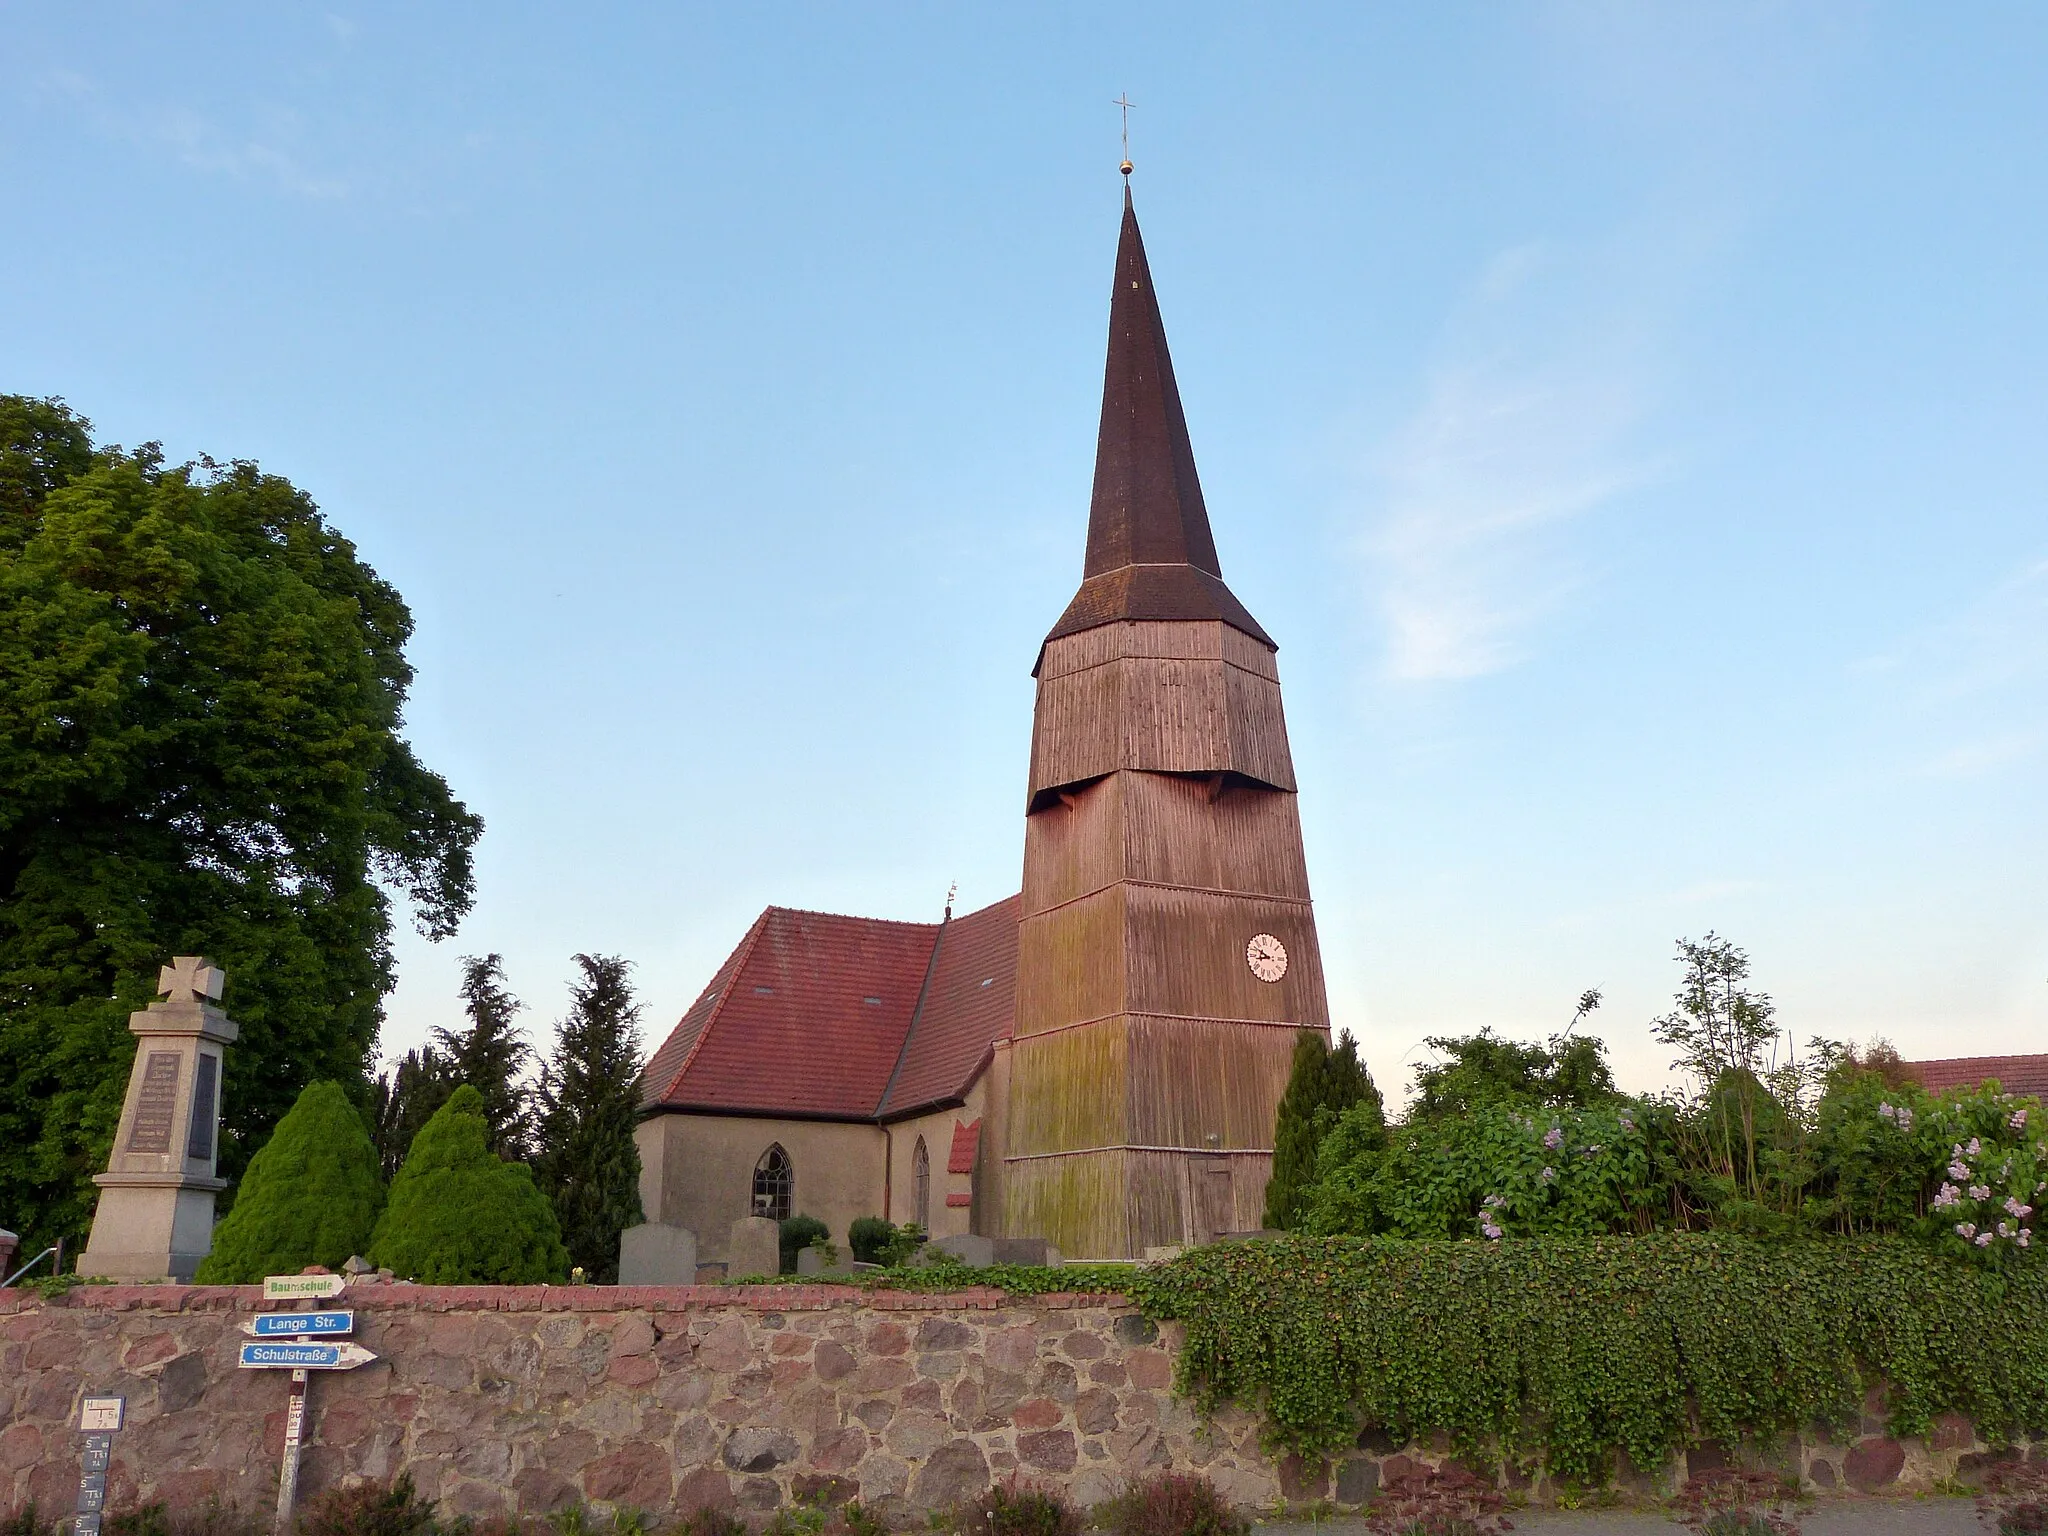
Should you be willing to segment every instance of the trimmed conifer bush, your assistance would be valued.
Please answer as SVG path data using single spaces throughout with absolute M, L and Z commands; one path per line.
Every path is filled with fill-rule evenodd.
M 259 1283 L 266 1275 L 295 1273 L 313 1263 L 333 1269 L 368 1247 L 384 1198 L 378 1156 L 361 1115 L 338 1083 L 322 1082 L 307 1086 L 244 1171 L 232 1209 L 215 1230 L 211 1251 L 198 1268 L 196 1280 L 206 1285 Z
M 431 1117 L 415 1139 L 373 1235 L 369 1257 L 402 1277 L 429 1284 L 529 1284 L 564 1280 L 568 1264 L 555 1213 L 525 1164 L 504 1162 L 491 1151 L 482 1095 L 466 1083 Z

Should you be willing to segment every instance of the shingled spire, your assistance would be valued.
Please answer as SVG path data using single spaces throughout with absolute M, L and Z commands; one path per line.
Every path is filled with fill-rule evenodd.
M 1223 582 L 1144 246 L 1127 186 L 1112 301 L 1095 475 L 1082 587 L 1046 639 L 1125 620 L 1221 621 L 1276 650 L 1274 643 Z

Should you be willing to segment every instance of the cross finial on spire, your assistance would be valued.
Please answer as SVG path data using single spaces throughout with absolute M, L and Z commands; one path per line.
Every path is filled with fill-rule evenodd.
M 220 999 L 224 986 L 224 973 L 205 957 L 179 956 L 171 964 L 160 969 L 157 991 L 174 1003 Z
M 1122 174 L 1128 178 L 1134 169 L 1129 155 L 1128 114 L 1134 104 L 1128 101 L 1127 90 L 1111 103 L 1119 106 L 1122 112 L 1122 138 L 1123 156 L 1120 168 Z

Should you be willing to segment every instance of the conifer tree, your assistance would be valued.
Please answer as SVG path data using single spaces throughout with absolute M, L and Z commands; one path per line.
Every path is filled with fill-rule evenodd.
M 639 1194 L 641 1164 L 634 1138 L 639 1096 L 641 1005 L 635 1000 L 628 977 L 630 963 L 620 957 L 579 954 L 574 957 L 583 975 L 571 985 L 571 1007 L 558 1027 L 554 1051 L 542 1071 L 539 1093 L 537 1179 L 552 1200 L 570 1258 L 597 1284 L 617 1283 L 620 1232 L 644 1220 Z
M 446 1058 L 429 1045 L 407 1052 L 391 1069 L 379 1075 L 372 1086 L 372 1136 L 386 1183 L 395 1178 L 416 1135 L 430 1117 L 445 1103 L 459 1082 Z
M 197 1269 L 201 1284 L 246 1284 L 260 1282 L 266 1275 L 295 1272 L 312 1263 L 334 1269 L 368 1247 L 384 1196 L 377 1155 L 359 1112 L 338 1083 L 321 1081 L 305 1088 L 243 1173 L 232 1209 L 214 1230 L 212 1250 Z
M 473 1085 L 462 1084 L 420 1130 L 374 1231 L 368 1258 L 404 1278 L 430 1284 L 525 1284 L 565 1280 L 569 1264 L 553 1209 L 525 1164 L 504 1161 L 490 1150 L 483 1098 Z
M 1297 1227 L 1305 1206 L 1305 1194 L 1316 1181 L 1318 1151 L 1322 1141 L 1346 1109 L 1366 1101 L 1379 1108 L 1380 1096 L 1358 1055 L 1355 1040 L 1345 1031 L 1333 1052 L 1319 1030 L 1304 1030 L 1298 1035 L 1290 1079 L 1279 1108 L 1275 1129 L 1273 1173 L 1268 1185 L 1264 1225 L 1286 1231 Z
M 461 990 L 469 1025 L 459 1032 L 437 1027 L 434 1040 L 455 1081 L 473 1086 L 480 1095 L 491 1149 L 509 1161 L 524 1161 L 529 1149 L 530 1121 L 526 1090 L 520 1079 L 532 1052 L 515 1027 L 514 1016 L 524 1006 L 507 988 L 500 954 L 464 958 Z

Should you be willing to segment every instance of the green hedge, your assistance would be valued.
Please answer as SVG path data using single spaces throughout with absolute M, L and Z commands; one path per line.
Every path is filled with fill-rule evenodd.
M 1211 1246 L 1131 1276 L 1123 1287 L 1150 1316 L 1184 1322 L 1183 1385 L 1209 1404 L 1226 1397 L 1264 1408 L 1275 1444 L 1313 1455 L 1347 1447 L 1363 1424 L 1404 1436 L 1447 1430 L 1465 1451 L 1545 1461 L 1556 1476 L 1604 1482 L 1618 1449 L 1648 1468 L 1693 1437 L 1767 1437 L 1818 1422 L 1854 1428 L 1866 1382 L 1887 1381 L 1891 1432 L 1921 1435 L 1942 1412 L 1967 1414 L 1992 1441 L 2048 1430 L 2048 1265 L 2037 1251 L 1995 1268 L 1966 1264 L 1899 1237 L 1758 1240 L 1723 1234 L 1662 1233 L 1647 1236 L 1481 1242 L 1289 1238 Z

